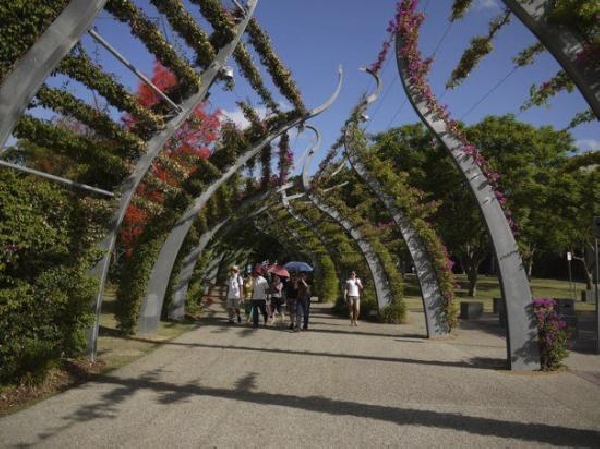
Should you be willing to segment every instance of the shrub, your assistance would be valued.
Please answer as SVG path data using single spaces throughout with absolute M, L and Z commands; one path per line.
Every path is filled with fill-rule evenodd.
M 570 333 L 567 328 L 566 322 L 556 309 L 557 305 L 555 299 L 543 298 L 536 298 L 533 302 L 533 308 L 538 330 L 538 343 L 540 351 L 541 366 L 542 370 L 555 370 L 560 366 L 560 362 L 568 356 L 567 346 Z

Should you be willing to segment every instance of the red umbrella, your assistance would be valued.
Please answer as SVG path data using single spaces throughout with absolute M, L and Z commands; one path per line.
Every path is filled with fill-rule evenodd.
M 290 273 L 284 268 L 281 265 L 277 264 L 270 264 L 267 271 L 270 273 L 280 275 L 278 276 L 290 277 Z

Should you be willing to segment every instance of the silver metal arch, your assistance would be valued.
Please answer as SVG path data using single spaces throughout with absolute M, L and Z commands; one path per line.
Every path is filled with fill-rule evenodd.
M 374 280 L 376 296 L 377 296 L 378 309 L 381 310 L 391 302 L 392 296 L 392 290 L 389 284 L 389 280 L 385 274 L 386 272 L 376 252 L 358 229 L 354 225 L 351 221 L 343 217 L 338 210 L 322 201 L 312 190 L 308 182 L 308 178 L 306 172 L 314 153 L 309 153 L 304 163 L 303 178 L 303 185 L 305 189 L 307 198 L 321 211 L 325 213 L 338 222 L 354 240 L 361 251 Z M 319 133 L 315 128 L 311 128 L 316 132 Z
M 2 149 L 27 105 L 52 71 L 75 45 L 81 35 L 89 29 L 93 21 L 108 0 L 71 0 L 62 12 L 23 57 L 17 62 L 0 87 L 0 151 Z
M 169 314 L 170 318 L 177 320 L 183 319 L 185 314 L 185 302 L 187 295 L 188 286 L 198 260 L 201 256 L 204 250 L 210 241 L 221 229 L 226 227 L 235 218 L 233 215 L 226 218 L 214 225 L 206 232 L 200 236 L 198 243 L 188 254 L 182 261 L 182 268 L 177 277 L 171 307 Z M 248 209 L 254 205 L 263 202 L 271 192 L 267 192 L 257 196 L 245 199 L 236 211 L 236 215 L 242 214 L 245 218 L 251 217 L 264 211 L 264 207 L 248 214 Z M 139 329 L 146 328 L 146 324 L 141 322 L 143 316 L 146 316 L 145 310 L 141 310 L 138 325 Z
M 455 164 L 466 179 L 480 207 L 494 247 L 499 269 L 499 277 L 503 297 L 506 301 L 508 321 L 507 332 L 507 360 L 510 370 L 540 370 L 540 355 L 536 340 L 537 330 L 533 317 L 531 292 L 516 242 L 504 214 L 486 177 L 479 166 L 473 162 L 473 158 L 462 151 L 463 145 L 459 139 L 451 133 L 446 124 L 429 109 L 425 99 L 411 82 L 409 74 L 401 53 L 403 41 L 399 33 L 396 37 L 396 52 L 399 75 L 405 91 L 415 111 L 426 126 L 434 132 L 437 138 L 447 149 Z
M 182 111 L 171 119 L 162 131 L 147 143 L 147 152 L 142 155 L 137 163 L 133 173 L 124 183 L 121 200 L 113 218 L 110 231 L 104 238 L 99 246 L 103 256 L 91 271 L 91 275 L 99 277 L 99 286 L 96 296 L 91 303 L 95 313 L 95 317 L 88 341 L 88 354 L 92 360 L 96 360 L 100 313 L 106 279 L 113 250 L 115 246 L 117 233 L 122 223 L 127 208 L 135 193 L 137 187 L 166 142 L 191 114 L 194 108 L 204 100 L 207 92 L 222 66 L 231 55 L 240 40 L 249 21 L 253 14 L 258 0 L 248 0 L 247 12 L 243 20 L 237 24 L 234 38 L 220 50 L 212 64 L 204 72 L 201 77 L 200 89 L 181 105 Z
M 354 144 L 349 125 L 344 130 L 344 142 L 346 155 L 353 169 L 383 204 L 389 212 L 400 231 L 403 238 L 410 252 L 415 268 L 416 276 L 420 283 L 425 316 L 427 336 L 437 338 L 447 336 L 450 331 L 450 327 L 446 318 L 441 314 L 443 298 L 436 273 L 425 245 L 411 221 L 396 205 L 395 199 L 388 195 L 378 179 L 374 177 L 361 161 L 356 151 L 352 148 Z M 381 84 L 379 75 L 367 69 L 362 69 L 376 80 L 376 90 L 362 101 L 357 107 L 355 116 L 362 114 L 370 104 L 376 101 L 381 91 Z
M 246 150 L 237 160 L 237 161 L 224 172 L 221 177 L 209 186 L 182 215 L 167 238 L 162 246 L 157 259 L 152 269 L 147 286 L 147 294 L 142 303 L 142 309 L 146 314 L 144 318 L 145 327 L 138 332 L 155 333 L 157 329 L 165 293 L 175 260 L 187 233 L 197 215 L 218 188 L 224 183 L 263 148 L 280 135 L 288 130 L 325 111 L 336 99 L 341 89 L 342 79 L 342 70 L 341 65 L 338 69 L 338 81 L 336 89 L 326 102 L 310 111 L 304 116 L 289 121 L 270 133 L 271 134 Z
M 547 22 L 545 13 L 553 7 L 554 0 L 502 0 L 521 21 L 525 26 L 531 30 L 550 52 L 564 69 L 576 85 L 598 119 L 600 119 L 600 67 L 591 65 L 583 66 L 577 61 L 578 54 L 583 48 L 584 41 L 576 30 L 566 27 L 558 27 Z

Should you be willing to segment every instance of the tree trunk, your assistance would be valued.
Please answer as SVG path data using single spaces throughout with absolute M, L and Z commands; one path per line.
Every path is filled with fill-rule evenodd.
M 468 274 L 468 282 L 469 280 L 468 295 L 470 297 L 474 297 L 476 293 L 477 279 L 477 266 L 478 264 L 474 262 L 476 261 L 472 261 L 469 263 Z

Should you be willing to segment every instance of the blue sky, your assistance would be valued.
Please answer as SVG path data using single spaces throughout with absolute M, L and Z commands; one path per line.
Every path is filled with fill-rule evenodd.
M 275 51 L 289 69 L 308 107 L 313 107 L 325 101 L 336 86 L 338 64 L 343 66 L 344 76 L 341 95 L 331 109 L 310 122 L 321 130 L 323 140 L 321 148 L 314 159 L 314 167 L 339 136 L 341 127 L 362 93 L 373 88 L 373 80 L 358 68 L 373 64 L 386 36 L 387 23 L 394 16 L 396 2 L 391 0 L 295 0 L 259 0 L 255 15 L 264 30 L 269 33 Z M 473 9 L 462 19 L 451 25 L 449 20 L 451 0 L 421 0 L 420 6 L 427 16 L 421 31 L 420 48 L 425 57 L 435 52 L 435 59 L 430 76 L 430 83 L 441 102 L 447 104 L 453 118 L 472 124 L 479 122 L 485 115 L 518 114 L 518 119 L 536 126 L 549 125 L 564 129 L 575 114 L 588 107 L 578 91 L 561 94 L 551 100 L 547 107 L 536 107 L 519 114 L 519 107 L 528 97 L 530 87 L 551 78 L 560 67 L 549 53 L 538 56 L 534 65 L 517 69 L 507 77 L 513 66 L 511 58 L 534 41 L 534 37 L 515 17 L 509 26 L 499 32 L 494 49 L 458 88 L 445 92 L 446 80 L 472 38 L 478 34 L 487 34 L 488 20 L 503 11 L 501 0 L 475 0 Z M 419 120 L 406 99 L 399 80 L 395 58 L 392 52 L 382 70 L 383 87 L 380 99 L 370 107 L 367 131 L 373 133 L 404 124 L 415 123 Z M 145 74 L 151 75 L 152 58 L 141 44 L 127 33 L 124 25 L 115 21 L 104 11 L 94 24 L 101 35 Z M 234 91 L 224 91 L 220 85 L 212 87 L 210 99 L 211 107 L 221 109 L 234 120 L 242 118 L 234 102 L 246 99 L 259 108 L 258 98 L 238 74 Z M 136 90 L 139 80 L 87 36 L 82 40 L 97 62 L 116 75 L 132 91 Z M 577 145 L 583 151 L 600 150 L 600 122 L 578 126 L 572 132 Z M 292 138 L 293 150 L 299 155 L 313 141 L 313 134 L 307 134 Z M 159 23 L 173 46 L 181 45 L 165 21 Z M 160 17 L 146 0 L 135 0 L 150 17 Z M 69 81 L 68 88 L 90 99 L 90 93 L 73 81 Z M 184 1 L 189 11 L 201 21 L 198 8 Z M 57 76 L 51 83 L 61 85 L 65 81 Z M 280 94 L 274 90 L 276 99 L 286 104 Z M 263 69 L 263 79 L 268 82 L 269 78 Z

